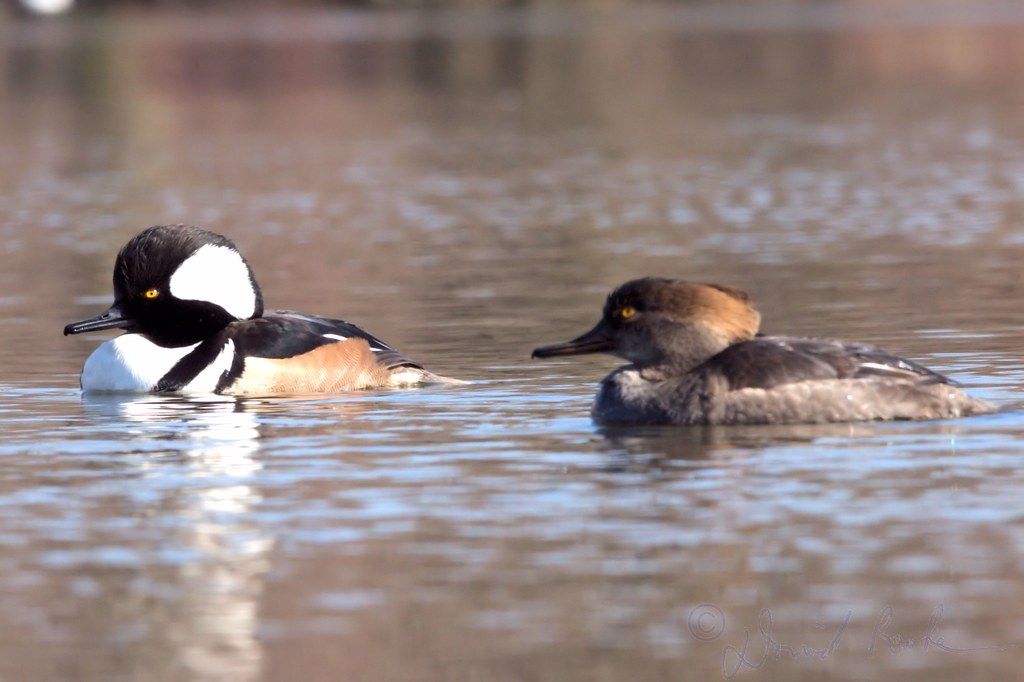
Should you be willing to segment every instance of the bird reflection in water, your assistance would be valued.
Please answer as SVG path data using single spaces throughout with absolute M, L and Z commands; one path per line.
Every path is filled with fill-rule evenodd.
M 131 615 L 152 645 L 191 676 L 213 676 L 241 680 L 259 677 L 263 664 L 258 638 L 259 608 L 274 537 L 251 516 L 262 500 L 253 479 L 264 466 L 257 456 L 260 449 L 259 417 L 235 399 L 218 396 L 187 397 L 145 396 L 89 396 L 83 400 L 86 411 L 100 413 L 123 430 L 126 440 L 137 441 L 144 456 L 139 462 L 142 509 L 136 511 L 147 537 L 157 533 L 160 547 L 151 563 L 142 566 L 138 589 L 158 592 L 167 603 L 165 610 L 140 607 Z
M 957 424 L 944 424 L 938 428 L 931 422 L 890 422 L 886 423 L 851 423 L 731 426 L 607 426 L 599 429 L 610 457 L 606 467 L 608 471 L 628 471 L 633 472 L 694 465 L 703 463 L 747 460 L 768 448 L 811 449 L 838 441 L 868 445 L 873 439 L 906 438 L 917 432 L 934 435 L 937 430 L 953 439 L 964 430 Z M 814 452 L 807 452 L 807 457 L 813 457 Z

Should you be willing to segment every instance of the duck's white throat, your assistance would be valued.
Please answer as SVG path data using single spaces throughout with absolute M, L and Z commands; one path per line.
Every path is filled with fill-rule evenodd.
M 201 247 L 181 264 L 170 278 L 170 293 L 178 299 L 210 302 L 221 307 L 237 319 L 248 319 L 255 314 L 257 298 L 249 268 L 238 252 L 225 246 L 208 244 Z

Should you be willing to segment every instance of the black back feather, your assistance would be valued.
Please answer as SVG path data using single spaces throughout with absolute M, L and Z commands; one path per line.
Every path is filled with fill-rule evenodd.
M 375 358 L 380 365 L 388 369 L 403 367 L 422 368 L 419 364 L 412 362 L 383 341 L 355 325 L 345 321 L 282 310 L 278 310 L 261 318 L 236 322 L 229 327 L 230 338 L 234 341 L 237 350 L 241 355 L 278 359 L 288 358 L 303 354 L 325 345 L 339 342 L 343 339 L 360 338 L 367 341 Z M 326 334 L 343 338 L 328 338 Z

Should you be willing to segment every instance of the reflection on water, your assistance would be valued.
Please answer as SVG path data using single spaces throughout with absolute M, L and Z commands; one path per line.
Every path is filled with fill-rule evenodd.
M 847 3 L 794 10 L 707 5 L 573 14 L 550 10 L 385 14 L 310 12 L 246 16 L 134 14 L 0 27 L 0 438 L 0 678 L 335 679 L 714 679 L 732 674 L 843 679 L 1012 679 L 1024 636 L 1024 511 L 1020 470 L 1024 133 L 1017 76 L 1024 64 L 1024 15 L 1006 4 Z M 531 364 L 532 346 L 592 323 L 609 288 L 643 273 L 727 282 L 754 292 L 769 333 L 830 335 L 873 342 L 948 373 L 1004 411 L 957 422 L 776 427 L 597 429 L 587 416 L 597 381 L 616 361 L 604 357 Z M 182 220 L 231 234 L 250 259 L 271 306 L 335 315 L 364 325 L 434 371 L 475 381 L 467 387 L 250 400 L 79 396 L 76 372 L 99 338 L 59 336 L 63 325 L 109 302 L 112 254 L 140 226 Z
M 37 567 L 23 566 L 18 572 L 30 575 L 42 567 L 56 579 L 47 589 L 70 588 L 77 602 L 68 617 L 92 624 L 99 632 L 59 626 L 51 637 L 83 647 L 98 633 L 116 647 L 127 645 L 152 652 L 153 660 L 133 664 L 158 676 L 251 679 L 262 669 L 262 653 L 256 639 L 259 626 L 258 608 L 274 538 L 250 518 L 261 497 L 252 484 L 260 468 L 258 419 L 227 398 L 169 398 L 153 397 L 83 397 L 81 411 L 86 422 L 116 426 L 100 438 L 66 442 L 59 457 L 73 464 L 67 481 L 73 487 L 61 495 L 57 526 L 63 530 L 37 550 Z M 108 463 L 112 441 L 118 443 L 117 464 Z M 27 529 L 22 529 L 21 542 L 38 542 Z M 24 521 L 6 526 L 14 535 Z M 111 668 L 95 671 L 102 677 L 117 671 Z M 103 477 L 86 473 L 98 467 Z M 110 623 L 96 612 L 117 619 Z
M 122 446 L 125 451 L 146 453 L 137 466 L 135 484 L 150 495 L 173 484 L 174 491 L 152 506 L 142 502 L 136 513 L 168 515 L 158 537 L 160 561 L 172 569 L 174 576 L 140 580 L 142 594 L 173 602 L 151 615 L 157 621 L 147 626 L 154 632 L 140 635 L 141 644 L 156 635 L 155 647 L 175 646 L 177 659 L 170 671 L 190 677 L 252 679 L 262 668 L 262 654 L 256 638 L 259 627 L 259 600 L 274 539 L 250 519 L 261 498 L 252 481 L 259 470 L 259 424 L 255 416 L 240 409 L 236 401 L 219 396 L 176 398 L 151 396 L 129 397 L 83 397 L 84 414 L 91 420 L 124 424 Z M 89 550 L 68 555 L 68 565 L 98 562 Z

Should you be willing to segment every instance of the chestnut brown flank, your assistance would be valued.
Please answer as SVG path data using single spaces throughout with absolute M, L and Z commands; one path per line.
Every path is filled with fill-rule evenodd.
M 243 395 L 286 393 L 341 392 L 376 386 L 387 386 L 390 382 L 390 372 L 378 364 L 366 339 L 355 338 L 322 346 L 304 354 L 285 359 L 246 357 L 243 374 L 225 393 Z

